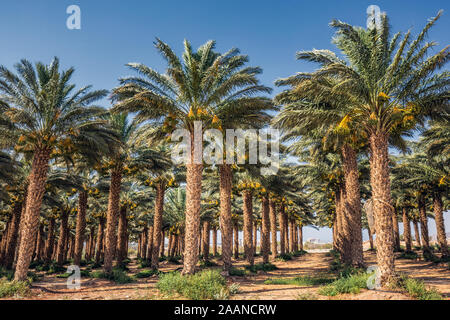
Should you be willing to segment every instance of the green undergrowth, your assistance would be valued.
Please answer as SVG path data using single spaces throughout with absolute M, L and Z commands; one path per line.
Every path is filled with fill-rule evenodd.
M 419 258 L 418 254 L 416 252 L 412 251 L 403 251 L 398 257 L 398 259 L 408 259 L 415 260 Z
M 292 260 L 292 255 L 290 254 L 284 253 L 286 254 L 280 254 L 276 256 L 276 260 L 285 262 L 291 260 Z
M 10 281 L 5 278 L 1 278 L 0 281 L 0 298 L 11 297 L 24 297 L 29 295 L 31 291 L 30 290 L 30 281 Z
M 229 272 L 229 275 L 232 276 L 245 276 L 247 273 L 245 269 L 233 267 Z
M 60 274 L 55 277 L 59 278 L 67 278 L 74 274 L 76 272 L 72 271 L 74 272 L 67 272 Z M 80 276 L 88 278 L 92 276 L 90 271 L 88 270 L 80 270 Z
M 391 285 L 391 287 L 401 290 L 406 293 L 413 298 L 419 300 L 442 300 L 443 298 L 441 294 L 435 289 L 426 287 L 423 281 L 418 279 L 415 279 L 403 274 L 404 275 L 400 275 L 395 284 Z
M 226 279 L 222 276 L 218 270 L 203 270 L 195 274 L 182 276 L 179 272 L 172 272 L 161 275 L 156 287 L 163 293 L 170 295 L 178 294 L 186 298 L 194 300 L 198 300 L 213 299 L 217 300 L 224 299 L 228 299 L 231 293 L 226 284 Z
M 271 263 L 258 263 L 260 264 L 255 264 L 251 266 L 246 264 L 245 269 L 252 273 L 256 273 L 259 271 L 267 272 L 268 271 L 272 271 L 278 269 L 276 266 Z
M 275 279 L 267 279 L 264 283 L 264 284 L 287 285 L 310 286 L 328 284 L 334 281 L 336 279 L 333 277 L 328 276 L 330 275 L 320 275 L 318 276 L 301 276 L 293 278 Z
M 210 260 L 201 260 L 199 264 L 201 268 L 213 267 L 218 266 L 218 264 Z
M 150 270 L 145 270 L 141 271 L 133 276 L 136 278 L 148 278 L 154 275 L 158 275 L 161 273 L 158 270 L 154 269 L 148 269 Z
M 349 274 L 350 275 L 343 276 L 324 286 L 320 288 L 318 292 L 320 295 L 331 296 L 335 296 L 339 294 L 343 294 L 348 293 L 355 294 L 359 293 L 361 289 L 367 288 L 367 280 L 372 274 L 360 272 Z
M 95 271 L 90 274 L 94 278 L 107 279 L 115 282 L 116 283 L 121 284 L 130 283 L 134 281 L 134 279 L 128 275 L 125 271 L 120 268 L 115 267 L 117 268 L 113 268 L 112 273 L 108 274 L 103 271 Z

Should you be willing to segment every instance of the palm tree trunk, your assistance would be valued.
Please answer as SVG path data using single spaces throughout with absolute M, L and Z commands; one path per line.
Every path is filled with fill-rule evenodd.
M 283 208 L 282 212 L 285 218 L 284 219 L 284 223 L 285 225 L 284 230 L 285 230 L 284 234 L 285 250 L 287 254 L 289 251 L 289 226 L 288 219 L 289 221 L 287 214 L 285 210 L 286 208 L 284 204 L 282 202 L 282 205 L 281 205 Z
M 95 255 L 95 263 L 98 264 L 100 263 L 103 246 L 104 231 L 105 219 L 102 217 L 100 217 L 99 220 L 99 224 L 97 232 L 97 236 L 96 247 L 97 249 Z
M 201 255 L 203 251 L 203 228 L 202 223 L 200 223 L 199 230 L 199 239 L 200 243 L 199 248 L 199 255 Z
M 169 231 L 168 238 L 168 257 L 172 257 L 171 253 L 173 245 L 174 237 L 173 233 L 170 233 Z
M 42 223 L 41 225 L 40 223 L 38 234 L 37 245 L 35 254 L 36 260 L 36 261 L 40 261 L 42 260 L 42 256 L 43 240 L 43 232 L 44 232 Z
M 270 231 L 269 202 L 269 201 L 266 195 L 261 199 L 262 205 L 261 203 L 262 210 L 261 217 L 262 217 L 261 240 L 261 250 L 263 258 L 263 263 L 267 263 L 269 262 L 270 240 Z
M 408 252 L 412 251 L 411 234 L 410 226 L 410 222 L 408 217 L 407 208 L 402 208 L 402 210 L 403 230 L 403 236 L 405 243 L 406 251 Z
M 299 244 L 299 250 L 302 251 L 303 251 L 303 226 L 300 222 L 300 224 L 298 228 Z
M 15 202 L 12 209 L 12 217 L 10 225 L 10 233 L 8 237 L 6 248 L 6 252 L 4 262 L 4 264 L 7 269 L 11 269 L 13 265 L 14 260 L 16 251 L 17 240 L 18 236 L 21 217 L 22 211 L 23 202 Z
M 231 166 L 227 164 L 219 165 L 219 173 L 220 211 L 220 219 L 221 241 L 221 246 L 223 265 L 223 271 L 228 272 L 232 267 L 232 241 L 233 231 L 231 209 L 231 202 L 232 180 L 232 173 Z
M 42 201 L 45 191 L 45 185 L 47 177 L 51 149 L 38 149 L 34 153 L 31 172 L 28 179 L 29 183 L 27 191 L 27 198 L 25 208 L 26 208 L 25 213 L 22 219 L 23 228 L 21 228 L 21 239 L 16 267 L 15 276 L 15 281 L 22 281 L 26 280 L 29 265 L 33 254 L 32 250 L 33 244 L 37 231 L 40 212 Z
M 413 221 L 414 228 L 415 232 L 415 239 L 418 246 L 421 247 L 421 241 L 420 236 L 418 223 L 417 221 Z
M 111 274 L 113 265 L 113 261 L 116 249 L 117 239 L 117 229 L 119 210 L 120 192 L 121 188 L 122 170 L 121 166 L 111 171 L 111 181 L 108 201 L 108 205 L 106 223 L 105 245 L 104 256 L 104 265 L 103 269 L 106 274 Z
M 370 179 L 372 191 L 373 206 L 376 230 L 377 262 L 380 274 L 380 284 L 383 286 L 390 283 L 395 277 L 395 271 L 393 245 L 392 223 L 393 207 L 391 204 L 391 191 L 389 171 L 388 134 L 381 132 L 371 133 L 369 140 L 370 144 Z
M 295 251 L 295 221 L 292 219 L 291 218 L 289 222 L 290 224 L 290 251 L 293 252 Z
M 369 227 L 367 228 L 368 232 L 368 238 L 369 236 L 370 249 L 373 250 L 374 250 L 374 246 L 373 237 L 372 233 Z
M 4 263 L 4 259 L 6 254 L 6 250 L 8 239 L 8 235 L 10 232 L 11 226 L 10 228 L 11 224 L 12 217 L 9 217 L 7 221 L 6 220 L 6 225 L 4 231 L 3 231 L 1 240 L 0 245 L 0 265 L 3 265 Z
M 236 260 L 239 259 L 239 229 L 238 222 L 235 222 L 234 227 L 234 256 Z
M 75 238 L 74 236 L 70 234 L 70 230 L 68 228 L 68 234 L 67 239 L 66 237 L 69 247 L 70 247 L 69 256 L 66 260 L 71 259 L 73 259 L 75 250 Z
M 271 199 L 269 199 L 269 214 L 270 224 L 271 240 L 271 244 L 272 258 L 275 259 L 275 258 L 278 254 L 277 247 L 277 231 L 276 210 L 276 206 L 275 202 Z
M 422 243 L 424 252 L 425 251 L 430 251 L 429 243 L 428 224 L 427 216 L 426 211 L 426 207 L 425 196 L 424 194 L 420 194 L 418 199 L 419 215 L 421 227 Z
M 243 202 L 244 208 L 243 206 L 244 230 L 244 249 L 245 257 L 250 265 L 254 265 L 254 257 L 253 240 L 252 242 L 253 235 L 252 231 L 253 219 L 252 196 L 251 190 L 243 190 Z
M 144 226 L 143 231 L 143 247 L 142 258 L 145 260 L 147 260 L 148 242 L 148 226 Z
M 48 230 L 47 235 L 47 239 L 45 251 L 45 260 L 47 264 L 51 261 L 53 253 L 53 249 L 55 240 L 55 218 L 51 217 L 49 220 Z
M 161 232 L 161 236 L 160 251 L 160 255 L 161 257 L 165 256 L 165 232 L 163 229 Z
M 147 258 L 150 262 L 152 258 L 153 246 L 153 225 L 148 227 L 148 237 L 147 254 Z
M 127 209 L 126 205 L 122 205 L 120 208 L 119 215 L 118 227 L 117 256 L 117 265 L 120 266 L 127 257 L 126 247 L 127 233 Z M 141 256 L 142 254 L 142 249 L 141 251 Z M 142 241 L 141 244 L 142 246 Z
M 396 251 L 400 251 L 401 247 L 400 246 L 400 236 L 398 222 L 397 214 L 395 209 L 394 208 L 394 213 L 392 217 L 393 228 L 394 240 L 394 248 Z
M 203 220 L 203 240 L 202 238 L 203 243 L 202 247 L 203 249 L 202 253 L 204 262 L 209 260 L 209 252 L 210 232 L 210 222 L 209 220 L 205 220 L 204 222 Z
M 348 220 L 350 232 L 350 249 L 351 263 L 353 266 L 360 267 L 364 266 L 363 253 L 362 231 L 361 214 L 360 183 L 358 179 L 359 175 L 355 150 L 349 145 L 346 143 L 342 149 L 342 155 L 346 194 L 345 195 L 345 212 Z
M 67 250 L 67 243 L 68 219 L 69 211 L 65 209 L 61 210 L 61 215 L 60 220 L 61 218 L 60 227 L 60 233 L 57 246 L 57 257 L 56 261 L 59 266 L 62 266 L 64 263 L 65 257 Z
M 294 227 L 293 225 L 294 244 L 294 252 L 297 252 L 298 250 L 298 230 L 297 225 L 295 219 L 293 222 Z
M 79 193 L 78 206 L 77 218 L 76 225 L 75 246 L 74 257 L 74 265 L 80 266 L 84 241 L 84 235 L 86 224 L 86 216 L 87 202 L 88 194 L 86 190 L 84 190 Z
M 438 192 L 433 193 L 433 207 L 435 218 L 436 227 L 437 233 L 437 239 L 439 244 L 442 257 L 449 257 L 449 252 L 446 237 L 445 227 L 443 215 L 443 210 L 442 195 Z
M 165 186 L 163 182 L 156 183 L 155 215 L 154 213 L 153 230 L 152 252 L 151 261 L 151 266 L 153 269 L 157 269 L 159 265 L 159 257 L 161 246 L 164 246 L 164 236 L 161 240 L 162 226 L 162 218 L 164 207 L 163 208 L 164 202 L 164 198 Z
M 213 238 L 213 253 L 214 257 L 216 257 L 218 253 L 217 248 L 217 229 L 215 226 L 212 231 L 214 232 L 212 232 Z
M 89 251 L 89 255 L 88 259 L 85 260 L 90 261 L 94 258 L 95 252 L 95 246 L 96 242 L 95 235 L 96 231 L 95 226 L 93 226 L 91 227 L 90 242 Z
M 345 183 L 344 183 L 340 189 L 341 205 L 341 210 L 340 208 L 341 216 L 341 224 L 342 246 L 342 253 L 341 258 L 342 262 L 348 265 L 352 265 L 353 258 L 352 255 L 353 254 L 352 249 L 353 248 L 352 243 L 352 234 L 353 234 L 351 218 L 348 213 L 347 197 L 347 193 Z
M 284 205 L 282 202 L 279 208 L 279 212 L 280 220 L 279 219 L 280 225 L 280 252 L 281 254 L 285 254 L 286 252 L 286 215 L 284 209 Z
M 258 227 L 256 221 L 253 221 L 253 246 L 253 254 L 256 255 L 257 253 L 257 241 Z
M 195 153 L 197 153 L 197 149 L 198 147 L 201 154 L 202 147 L 201 142 L 196 141 L 192 132 L 191 137 L 191 158 L 188 164 L 186 164 L 186 203 L 185 226 L 185 235 L 184 262 L 182 273 L 183 275 L 195 273 L 195 268 L 198 262 L 199 238 L 200 213 L 201 205 L 202 179 L 203 163 L 196 163 Z

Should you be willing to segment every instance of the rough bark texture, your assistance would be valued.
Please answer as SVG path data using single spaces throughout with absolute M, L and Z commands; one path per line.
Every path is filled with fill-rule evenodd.
M 164 195 L 165 187 L 162 181 L 156 185 L 155 213 L 154 215 L 153 228 L 152 255 L 151 258 L 151 266 L 153 269 L 157 269 L 159 265 L 159 256 L 161 245 L 164 245 L 164 239 L 165 238 L 161 239 L 162 224 L 162 218 L 164 207 L 163 208 L 164 202 Z
M 301 223 L 298 227 L 299 249 L 301 251 L 303 251 L 303 226 Z
M 14 260 L 16 251 L 17 239 L 18 238 L 23 202 L 17 202 L 13 205 L 12 212 L 12 218 L 10 224 L 10 233 L 7 240 L 6 251 L 4 260 L 4 264 L 7 269 L 11 269 L 13 265 Z
M 117 240 L 118 238 L 117 247 L 117 265 L 121 265 L 123 261 L 127 258 L 126 244 L 127 240 L 127 207 L 124 205 L 122 205 L 119 212 L 118 231 L 118 235 Z M 142 255 L 142 250 L 141 253 Z
M 335 200 L 336 202 L 336 245 L 338 250 L 340 254 L 341 261 L 346 264 L 351 264 L 351 253 L 350 232 L 348 220 L 345 213 L 345 190 L 343 185 L 336 190 Z
M 350 235 L 350 244 L 351 256 L 350 260 L 352 265 L 358 267 L 364 267 L 362 235 L 361 210 L 360 187 L 358 177 L 359 175 L 355 150 L 350 145 L 345 144 L 342 150 L 343 167 L 344 173 L 346 195 L 345 196 L 345 213 L 348 219 Z
M 148 236 L 148 228 L 146 225 L 143 230 L 143 247 L 142 258 L 145 260 L 147 260 Z M 126 244 L 125 245 L 126 247 Z M 125 249 L 126 251 L 126 248 Z
M 205 220 L 204 222 L 203 220 L 203 229 L 202 240 L 203 244 L 202 247 L 203 251 L 202 252 L 204 262 L 209 260 L 209 256 L 210 246 L 209 247 L 210 239 L 210 222 L 209 220 Z
M 394 243 L 394 248 L 396 251 L 400 251 L 400 235 L 399 231 L 398 220 L 396 211 L 395 209 L 392 218 L 393 227 Z
M 410 226 L 410 222 L 408 216 L 407 208 L 402 208 L 402 212 L 403 230 L 403 237 L 405 242 L 406 250 L 407 252 L 412 251 L 411 233 Z
M 161 257 L 165 256 L 165 232 L 163 229 L 161 232 L 161 236 L 160 251 L 160 255 Z
M 122 167 L 117 168 L 111 172 L 111 183 L 109 192 L 108 205 L 106 224 L 105 244 L 104 257 L 104 272 L 108 274 L 112 273 L 113 261 L 114 257 L 116 248 L 117 240 L 117 234 L 116 236 L 117 229 L 119 210 L 120 195 L 122 174 Z
M 287 233 L 286 226 L 286 214 L 284 208 L 284 204 L 280 204 L 279 210 L 279 214 L 280 220 L 279 219 L 280 229 L 280 252 L 281 254 L 285 254 L 286 252 L 286 231 Z
M 267 263 L 269 262 L 270 240 L 270 231 L 269 202 L 268 198 L 265 195 L 261 200 L 261 207 L 262 211 L 261 215 L 262 219 L 261 238 L 261 250 L 263 258 L 263 263 Z
M 252 265 L 254 264 L 254 258 L 253 239 L 252 241 L 253 235 L 253 211 L 252 198 L 252 194 L 250 190 L 243 190 L 243 211 L 244 225 L 243 229 L 244 233 L 244 251 L 245 257 L 249 264 Z
M 374 245 L 372 232 L 371 232 L 370 228 L 367 228 L 368 232 L 370 247 L 371 250 L 374 250 Z
M 297 224 L 294 220 L 294 251 L 298 251 L 299 250 L 298 247 L 298 231 Z
M 217 256 L 218 253 L 217 248 L 217 229 L 215 226 L 212 230 L 213 242 L 212 240 L 213 248 L 213 255 L 216 256 Z
M 100 263 L 102 250 L 103 248 L 104 231 L 105 223 L 105 218 L 101 217 L 99 219 L 99 224 L 97 232 L 96 248 L 95 259 L 95 263 L 98 264 Z
M 237 260 L 239 257 L 239 227 L 237 222 L 235 222 L 234 227 L 234 238 L 233 236 L 234 242 L 234 258 Z
M 195 268 L 198 261 L 199 239 L 198 230 L 199 232 L 201 202 L 202 182 L 202 176 L 203 164 L 196 164 L 194 160 L 194 155 L 196 147 L 199 147 L 192 135 L 191 139 L 192 143 L 191 154 L 191 159 L 190 163 L 186 164 L 186 212 L 185 235 L 184 264 L 182 274 L 191 274 L 195 273 Z
M 232 176 L 231 165 L 224 164 L 219 166 L 219 173 L 220 211 L 220 219 L 221 241 L 221 249 L 222 253 L 223 269 L 225 272 L 229 272 L 232 267 L 232 246 L 233 228 L 232 224 L 231 203 L 232 180 Z
M 388 135 L 381 132 L 371 133 L 369 140 L 370 144 L 370 180 L 372 191 L 373 208 L 375 221 L 376 235 L 377 259 L 378 268 L 380 272 L 380 284 L 384 286 L 390 283 L 395 277 L 395 271 L 393 245 L 392 220 L 393 210 L 391 202 L 391 191 L 389 171 Z
M 79 266 L 81 262 L 82 253 L 84 240 L 84 235 L 86 224 L 86 217 L 87 201 L 88 195 L 87 191 L 84 190 L 79 193 L 78 206 L 77 218 L 76 225 L 75 246 L 74 253 L 74 264 Z
M 253 254 L 256 255 L 257 253 L 257 247 L 258 231 L 258 227 L 256 221 L 253 220 L 253 250 Z
M 415 239 L 418 246 L 421 247 L 421 243 L 419 229 L 418 223 L 417 221 L 413 221 L 414 228 L 415 232 Z
M 153 225 L 148 227 L 148 237 L 147 254 L 147 259 L 151 261 L 152 257 L 153 247 Z
M 26 209 L 23 218 L 22 216 L 21 239 L 15 273 L 15 280 L 20 281 L 26 281 L 28 269 L 33 253 L 33 243 L 36 236 L 38 225 L 40 212 L 43 196 L 45 192 L 45 185 L 47 178 L 50 155 L 51 149 L 37 149 L 34 153 L 31 172 L 29 178 L 29 183 L 27 191 Z
M 443 210 L 442 195 L 436 191 L 433 196 L 433 207 L 435 218 L 436 227 L 437 233 L 437 238 L 440 248 L 441 253 L 443 257 L 449 257 L 449 252 L 446 238 L 446 234 L 444 221 L 443 214 Z
M 271 240 L 271 244 L 272 258 L 275 259 L 275 258 L 278 254 L 277 249 L 277 231 L 276 210 L 276 206 L 275 202 L 271 199 L 269 199 L 269 214 L 270 224 Z
M 425 195 L 421 194 L 418 199 L 419 215 L 421 227 L 422 242 L 423 250 L 426 251 L 430 251 L 429 241 L 428 226 L 428 222 L 427 218 L 426 209 Z
M 61 211 L 60 222 L 60 233 L 57 246 L 57 257 L 56 261 L 59 266 L 62 266 L 66 257 L 67 248 L 68 240 L 68 219 L 69 211 L 65 209 Z
M 42 259 L 42 253 L 44 244 L 43 237 L 44 229 L 42 224 L 40 224 L 38 234 L 37 241 L 37 245 L 36 249 L 35 254 L 36 261 L 41 261 Z
M 296 242 L 295 233 L 295 221 L 292 219 L 289 220 L 290 238 L 290 252 L 294 252 L 295 250 L 295 240 Z
M 50 262 L 52 258 L 55 239 L 55 218 L 51 217 L 49 220 L 49 222 L 47 234 L 47 239 L 45 251 L 45 259 L 46 263 Z

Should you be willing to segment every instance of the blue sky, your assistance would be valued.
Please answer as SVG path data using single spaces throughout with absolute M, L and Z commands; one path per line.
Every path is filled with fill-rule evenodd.
M 411 28 L 416 33 L 420 31 L 429 17 L 435 16 L 439 9 L 444 9 L 444 15 L 431 31 L 429 38 L 439 43 L 435 50 L 439 50 L 449 43 L 450 17 L 450 2 L 442 0 L 414 1 L 376 1 L 354 0 L 350 1 L 260 0 L 239 0 L 215 1 L 211 0 L 179 1 L 166 1 L 132 0 L 127 1 L 101 0 L 68 1 L 64 0 L 20 0 L 16 1 L 3 1 L 0 8 L 0 64 L 11 67 L 22 58 L 49 63 L 53 56 L 59 56 L 64 67 L 75 66 L 74 81 L 79 85 L 93 84 L 96 89 L 110 89 L 117 85 L 117 79 L 130 73 L 124 66 L 127 62 L 142 62 L 163 72 L 164 62 L 153 47 L 154 37 L 159 37 L 180 53 L 182 49 L 182 42 L 186 38 L 196 47 L 211 39 L 216 40 L 219 53 L 234 47 L 240 48 L 241 52 L 249 55 L 251 65 L 261 66 L 264 70 L 261 79 L 264 84 L 273 87 L 273 80 L 301 71 L 311 71 L 315 65 L 295 61 L 295 51 L 314 49 L 335 49 L 330 41 L 334 31 L 327 25 L 333 17 L 355 25 L 366 26 L 366 8 L 373 3 L 388 13 L 394 31 L 405 31 Z M 66 25 L 66 8 L 73 3 L 81 7 L 81 30 L 67 30 Z M 306 231 L 305 238 L 317 237 L 327 240 L 331 239 L 331 233 L 323 231 L 315 232 Z M 105 99 L 104 106 L 109 105 Z M 447 212 L 447 223 L 450 218 Z M 274 94 L 280 90 L 275 88 Z

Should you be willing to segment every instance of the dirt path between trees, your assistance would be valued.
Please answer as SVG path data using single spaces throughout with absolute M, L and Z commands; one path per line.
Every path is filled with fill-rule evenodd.
M 354 295 L 348 294 L 335 297 L 320 296 L 317 292 L 320 286 L 271 285 L 263 283 L 266 279 L 273 279 L 290 278 L 307 275 L 312 276 L 325 275 L 329 274 L 329 265 L 332 259 L 322 252 L 313 252 L 286 262 L 276 261 L 277 270 L 241 277 L 229 277 L 229 282 L 236 282 L 240 284 L 240 292 L 231 299 L 262 300 L 308 299 L 326 300 L 331 299 L 370 300 L 400 300 L 411 299 L 406 295 L 395 291 L 375 290 L 363 290 L 358 294 Z M 135 282 L 127 284 L 117 284 L 107 280 L 82 278 L 80 290 L 68 290 L 66 284 L 66 279 L 60 279 L 53 275 L 45 275 L 41 280 L 33 283 L 32 295 L 26 299 L 41 300 L 99 300 L 122 299 L 164 299 L 168 298 L 160 294 L 156 288 L 157 277 L 153 276 L 149 278 L 139 279 Z M 446 298 L 450 300 L 450 270 L 444 265 L 436 265 L 429 262 L 400 259 L 396 259 L 396 266 L 397 270 L 424 281 L 426 285 L 434 287 Z M 376 257 L 374 252 L 365 251 L 365 259 L 368 265 L 375 264 Z M 164 262 L 161 266 L 161 271 L 168 271 L 177 269 L 181 266 Z M 138 266 L 134 262 L 130 264 L 130 275 L 139 272 Z M 240 268 L 245 265 L 245 261 L 238 261 L 235 265 Z M 262 258 L 258 257 L 255 262 L 259 263 Z

